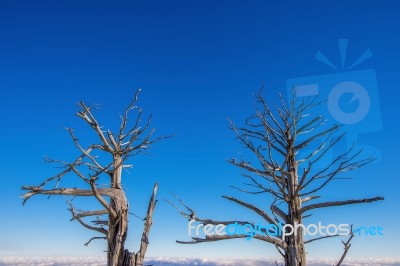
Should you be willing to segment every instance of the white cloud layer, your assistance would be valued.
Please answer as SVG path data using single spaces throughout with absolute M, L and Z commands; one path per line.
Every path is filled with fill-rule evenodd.
M 160 257 L 158 258 L 149 258 L 145 265 L 160 266 L 276 266 L 275 260 L 271 259 L 234 259 L 230 258 L 226 259 L 222 258 L 201 258 L 197 259 L 187 258 L 166 258 Z M 100 258 L 64 257 L 0 257 L 0 266 L 7 266 L 11 265 L 16 266 L 20 265 L 23 266 L 29 265 L 36 266 L 86 266 L 106 266 L 105 258 Z M 400 266 L 400 259 L 364 259 L 348 258 L 343 265 L 350 266 Z M 330 266 L 336 263 L 336 259 L 308 259 L 308 265 L 313 266 Z M 282 261 L 277 263 L 282 266 Z

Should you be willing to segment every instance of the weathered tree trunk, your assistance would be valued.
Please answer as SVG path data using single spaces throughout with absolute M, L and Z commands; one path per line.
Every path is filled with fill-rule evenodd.
M 288 202 L 288 209 L 287 224 L 293 225 L 293 234 L 286 236 L 285 242 L 287 243 L 287 249 L 285 255 L 285 262 L 286 266 L 306 266 L 306 255 L 304 242 L 303 235 L 303 228 L 301 227 L 296 228 L 296 225 L 302 225 L 301 199 L 297 192 L 298 184 L 298 164 L 295 158 L 293 150 L 290 150 L 289 153 L 289 165 L 288 165 L 290 176 L 288 180 L 289 184 L 288 189 L 288 193 L 291 197 Z
M 129 250 L 125 248 L 124 244 L 126 239 L 127 234 L 128 216 L 128 210 L 127 205 L 122 205 L 126 208 L 121 208 L 118 212 L 118 217 L 115 219 L 110 216 L 109 222 L 108 247 L 108 266 L 142 266 L 147 248 L 148 243 L 148 237 L 152 223 L 152 217 L 154 209 L 155 203 L 155 191 L 153 191 L 153 195 L 150 201 L 147 215 L 145 223 L 139 251 L 137 253 L 133 252 L 129 252 Z M 117 203 L 116 206 L 122 206 Z
M 156 195 L 159 184 L 155 184 L 153 190 L 149 203 L 143 231 L 139 250 L 137 253 L 131 252 L 127 249 L 125 249 L 124 245 L 127 233 L 128 219 L 128 205 L 123 191 L 118 195 L 117 200 L 112 200 L 110 205 L 116 207 L 117 218 L 114 218 L 110 215 L 108 227 L 109 227 L 108 236 L 108 256 L 107 260 L 109 266 L 142 266 L 144 261 L 145 256 L 149 242 L 148 239 L 152 223 L 152 218 L 156 203 Z
M 109 216 L 108 227 L 109 228 L 108 233 L 108 266 L 118 266 L 122 265 L 121 263 L 124 259 L 124 255 L 125 251 L 124 244 L 126 239 L 128 226 L 128 207 L 126 199 L 124 194 L 121 190 L 121 197 L 116 198 L 111 200 L 110 206 L 116 211 L 118 217 Z
M 107 236 L 108 244 L 108 266 L 120 266 L 123 260 L 125 252 L 124 245 L 126 239 L 128 226 L 128 205 L 127 200 L 124 193 L 121 188 L 122 160 L 121 155 L 116 152 L 113 156 L 113 170 L 111 180 L 112 184 L 112 188 L 121 190 L 117 197 L 110 199 L 110 207 L 116 212 L 116 217 L 109 215 L 108 226 L 108 238 Z
M 285 242 L 287 243 L 287 249 L 285 255 L 285 262 L 286 266 L 306 266 L 306 256 L 304 243 L 303 236 L 303 231 L 302 227 L 299 227 L 296 233 L 291 234 L 293 235 L 286 236 Z M 302 218 L 300 212 L 301 207 L 301 203 L 300 198 L 295 198 L 293 201 L 289 202 L 289 207 L 288 224 L 291 224 L 296 230 L 296 224 L 301 226 L 302 222 Z

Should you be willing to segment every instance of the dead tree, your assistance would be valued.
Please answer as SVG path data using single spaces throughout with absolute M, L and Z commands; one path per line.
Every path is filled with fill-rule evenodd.
M 257 195 L 265 193 L 271 195 L 271 202 L 265 202 L 269 208 L 265 210 L 255 205 L 231 196 L 222 197 L 243 207 L 256 214 L 268 223 L 275 225 L 277 229 L 280 224 L 303 224 L 303 220 L 309 216 L 311 211 L 323 208 L 373 202 L 384 199 L 381 197 L 344 200 L 310 203 L 321 197 L 320 193 L 328 184 L 337 179 L 339 174 L 361 167 L 373 161 L 373 157 L 362 158 L 362 150 L 357 150 L 355 144 L 346 151 L 317 167 L 317 163 L 321 163 L 333 149 L 344 137 L 346 133 L 340 133 L 341 125 L 328 125 L 323 116 L 311 116 L 310 112 L 318 103 L 316 97 L 299 100 L 294 97 L 287 104 L 280 95 L 280 104 L 272 109 L 263 97 L 260 91 L 256 96 L 256 114 L 247 119 L 244 127 L 238 127 L 230 120 L 231 128 L 235 133 L 238 140 L 250 154 L 254 155 L 254 162 L 240 158 L 232 158 L 227 161 L 242 170 L 242 174 L 247 180 L 242 187 L 232 187 L 241 192 Z M 306 266 L 306 253 L 305 244 L 331 237 L 331 235 L 305 240 L 302 227 L 298 227 L 296 234 L 282 236 L 282 233 L 267 234 L 255 234 L 254 238 L 274 245 L 285 262 L 286 266 Z M 169 201 L 179 212 L 184 217 L 204 224 L 225 225 L 237 222 L 240 225 L 255 224 L 249 221 L 219 221 L 197 217 L 195 211 L 178 198 L 178 202 L 184 209 Z M 191 241 L 176 241 L 182 244 L 192 244 L 248 237 L 243 234 L 225 235 L 207 235 L 203 237 L 193 237 Z M 354 235 L 351 231 L 348 241 L 343 242 L 345 250 L 337 265 L 341 264 L 350 247 L 350 242 Z M 320 142 L 316 148 L 307 153 L 303 153 L 314 143 Z
M 129 205 L 122 184 L 122 173 L 125 168 L 131 168 L 132 164 L 126 164 L 130 158 L 146 151 L 155 142 L 166 137 L 153 138 L 154 129 L 150 129 L 151 116 L 142 122 L 142 110 L 136 105 L 140 91 L 139 89 L 121 116 L 121 123 L 117 134 L 103 128 L 96 119 L 93 113 L 95 106 L 90 106 L 81 101 L 78 105 L 80 110 L 75 114 L 89 125 L 94 134 L 93 140 L 94 144 L 84 148 L 80 143 L 72 128 L 66 128 L 72 139 L 72 142 L 79 152 L 79 156 L 72 162 L 50 159 L 46 161 L 50 163 L 55 163 L 62 168 L 61 172 L 45 180 L 39 186 L 23 186 L 22 189 L 27 191 L 23 196 L 23 204 L 34 195 L 64 195 L 76 197 L 91 197 L 103 207 L 98 210 L 83 211 L 75 208 L 72 204 L 72 200 L 68 202 L 72 216 L 71 220 L 76 220 L 84 227 L 95 232 L 100 235 L 90 239 L 85 245 L 96 239 L 107 239 L 107 264 L 113 266 L 142 265 L 149 241 L 148 241 L 156 199 L 155 199 L 158 185 L 155 183 L 148 206 L 147 214 L 144 220 L 144 225 L 139 252 L 130 252 L 124 247 L 128 229 Z M 65 178 L 75 177 L 86 188 L 72 188 L 59 186 Z M 138 112 L 132 122 L 128 124 L 128 116 L 133 111 Z

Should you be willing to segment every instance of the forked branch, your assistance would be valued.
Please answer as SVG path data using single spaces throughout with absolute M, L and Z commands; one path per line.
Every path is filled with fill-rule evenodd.
M 354 237 L 353 226 L 351 226 L 349 237 L 347 241 L 342 241 L 342 243 L 344 246 L 344 251 L 341 257 L 336 265 L 336 266 L 340 266 L 343 262 L 351 246 L 351 242 Z

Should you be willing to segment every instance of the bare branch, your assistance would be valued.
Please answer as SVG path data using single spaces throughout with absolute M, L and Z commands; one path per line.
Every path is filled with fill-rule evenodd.
M 201 223 L 206 224 L 211 224 L 216 225 L 221 224 L 225 225 L 237 223 L 242 225 L 247 224 L 253 224 L 252 222 L 244 221 L 239 221 L 233 220 L 227 221 L 208 219 L 198 217 L 193 209 L 189 208 L 186 208 L 191 211 L 187 212 L 183 211 L 173 203 L 170 201 L 166 199 L 164 199 L 165 201 L 178 211 L 179 214 L 190 221 L 190 220 L 194 220 Z M 180 201 L 181 204 L 184 204 L 183 201 Z
M 99 227 L 97 227 L 89 225 L 86 223 L 80 218 L 75 218 L 81 225 L 90 230 L 96 231 L 105 235 L 107 235 L 108 231 L 103 228 Z M 73 217 L 77 216 L 76 215 L 75 209 L 71 202 L 67 202 L 69 206 L 68 210 L 71 212 L 72 216 Z
M 349 237 L 347 241 L 346 242 L 342 241 L 342 242 L 344 246 L 344 251 L 341 257 L 336 265 L 336 266 L 340 266 L 344 260 L 351 246 L 351 241 L 354 237 L 353 226 L 351 226 Z
M 66 128 L 68 131 L 76 147 L 82 152 L 84 156 L 88 157 L 95 165 L 98 169 L 103 169 L 106 167 L 102 167 L 92 155 L 91 157 L 90 153 L 93 151 L 91 150 L 98 149 L 104 151 L 105 151 L 105 148 L 103 146 L 94 144 L 90 146 L 89 147 L 89 148 L 85 150 L 79 143 L 79 141 L 77 137 L 75 135 L 72 128 Z
M 114 152 L 114 150 L 111 146 L 109 142 L 107 140 L 100 126 L 95 118 L 92 114 L 90 108 L 91 107 L 86 106 L 84 102 L 82 100 L 79 104 L 79 105 L 83 110 L 75 114 L 80 117 L 85 121 L 96 131 L 106 150 L 110 152 Z
M 303 142 L 299 144 L 294 147 L 295 150 L 299 150 L 305 147 L 311 143 L 313 141 L 334 131 L 337 131 L 340 127 L 340 125 L 335 125 L 331 127 L 313 136 L 312 136 Z
M 250 236 L 241 234 L 243 235 L 235 234 L 237 235 L 213 235 L 207 236 L 204 238 L 200 238 L 194 237 L 193 236 L 192 241 L 176 241 L 177 243 L 182 244 L 196 244 L 206 242 L 213 242 L 217 241 L 233 239 L 247 238 Z M 285 249 L 286 247 L 286 243 L 280 239 L 271 237 L 267 235 L 265 236 L 259 235 L 257 234 L 253 236 L 253 238 L 266 242 L 273 244 L 281 248 Z
M 94 220 L 90 222 L 94 223 L 92 224 L 99 225 L 108 226 L 108 221 L 104 220 Z
M 152 195 L 149 202 L 147 213 L 144 224 L 144 228 L 142 234 L 140 247 L 138 252 L 137 254 L 143 261 L 144 257 L 145 253 L 146 253 L 149 242 L 148 240 L 151 226 L 152 226 L 152 219 L 155 206 L 157 201 L 155 200 L 158 187 L 158 186 L 157 182 L 154 186 L 153 190 Z
M 91 241 L 95 240 L 100 239 L 106 240 L 108 238 L 104 237 L 91 237 L 93 238 L 89 239 L 89 241 L 88 241 L 83 245 L 88 246 L 91 242 Z
M 93 211 L 81 212 L 74 215 L 71 219 L 71 221 L 75 219 L 77 219 L 91 216 L 95 216 L 108 214 L 110 213 L 106 210 L 97 210 Z
M 91 189 L 92 187 L 93 194 L 96 198 L 106 209 L 109 213 L 111 215 L 115 218 L 117 217 L 117 213 L 115 211 L 106 201 L 102 196 L 98 189 L 97 188 L 93 179 L 92 181 L 91 179 L 90 183 Z
M 320 198 L 320 196 L 308 196 L 310 197 L 305 197 L 301 199 L 302 203 L 304 203 L 314 199 Z
M 251 204 L 244 202 L 233 197 L 225 196 L 221 196 L 224 198 L 231 201 L 236 203 L 253 211 L 262 217 L 268 222 L 272 224 L 278 225 L 276 221 L 270 216 L 265 212 Z
M 140 121 L 140 118 L 142 114 L 142 110 L 136 106 L 135 105 L 138 100 L 139 95 L 141 91 L 141 89 L 138 89 L 136 92 L 134 97 L 130 104 L 126 108 L 123 116 L 121 116 L 121 122 L 119 136 L 119 146 L 122 146 L 122 142 L 125 137 L 124 132 L 124 131 L 126 127 L 128 119 L 128 115 L 131 110 L 136 109 L 138 110 L 138 114 L 136 120 L 136 121 L 133 126 L 134 131 L 137 127 Z
M 368 203 L 381 200 L 384 200 L 384 197 L 376 197 L 374 198 L 369 198 L 354 200 L 335 201 L 325 202 L 313 204 L 306 206 L 302 207 L 300 211 L 302 213 L 304 213 L 308 211 L 313 209 L 329 207 L 338 206 L 348 205 L 353 204 Z
M 306 244 L 316 241 L 324 239 L 329 238 L 340 236 L 339 234 L 334 234 L 336 235 L 327 235 L 310 239 L 306 241 L 304 241 L 304 244 Z
M 28 190 L 30 191 L 21 196 L 24 199 L 23 204 L 25 204 L 28 199 L 37 194 L 48 195 L 59 195 L 80 196 L 94 196 L 93 191 L 91 190 L 86 190 L 75 188 L 63 188 L 48 190 L 44 190 L 40 187 L 30 186 L 22 186 L 21 189 L 24 190 Z M 104 196 L 113 197 L 114 193 L 113 189 L 109 188 L 103 188 L 97 190 L 99 194 Z
M 322 169 L 309 178 L 309 180 L 302 185 L 299 189 L 303 190 L 312 183 L 317 180 L 324 180 L 321 184 L 315 187 L 307 192 L 302 192 L 301 196 L 309 195 L 318 191 L 325 187 L 331 181 L 340 173 L 356 169 L 370 163 L 376 159 L 372 157 L 364 158 L 366 159 L 354 160 L 362 153 L 362 148 L 358 151 L 351 155 L 350 155 L 354 149 L 354 144 L 350 149 L 334 159 L 334 160 Z
M 288 220 L 287 214 L 283 212 L 280 208 L 273 204 L 272 206 L 271 204 L 271 211 L 275 214 L 276 214 L 285 222 L 289 221 Z

